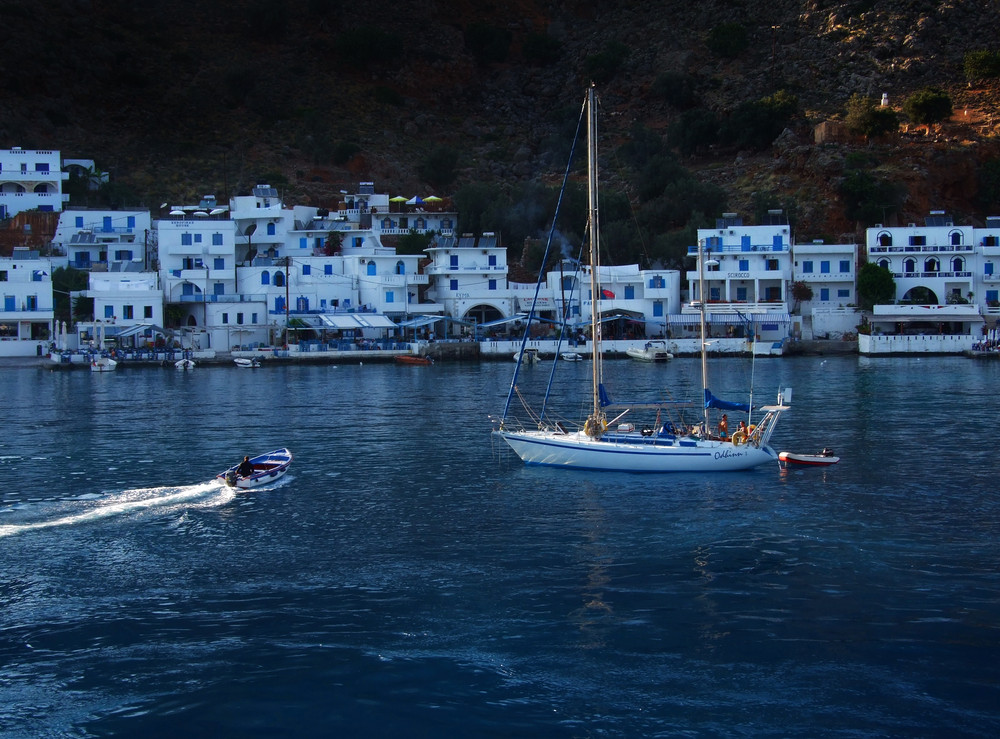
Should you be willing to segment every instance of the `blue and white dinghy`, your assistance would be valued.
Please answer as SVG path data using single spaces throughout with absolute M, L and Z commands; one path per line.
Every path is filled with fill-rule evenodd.
M 229 486 L 243 489 L 254 488 L 272 483 L 285 474 L 293 460 L 293 456 L 289 449 L 283 448 L 251 458 L 249 462 L 252 466 L 253 472 L 249 474 L 240 474 L 239 470 L 240 464 L 235 465 L 215 477 Z

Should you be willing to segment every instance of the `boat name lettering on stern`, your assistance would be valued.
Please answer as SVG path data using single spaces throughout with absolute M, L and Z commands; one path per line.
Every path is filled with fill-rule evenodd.
M 731 449 L 727 449 L 720 452 L 715 452 L 715 458 L 717 459 L 735 457 L 741 457 L 746 455 L 746 451 L 736 451 Z

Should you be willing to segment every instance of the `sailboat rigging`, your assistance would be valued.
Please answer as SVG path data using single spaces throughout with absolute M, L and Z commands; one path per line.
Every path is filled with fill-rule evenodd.
M 635 472 L 705 472 L 749 469 L 765 463 L 778 461 L 778 455 L 768 444 L 780 415 L 789 409 L 783 399 L 790 396 L 790 390 L 779 392 L 777 405 L 763 407 L 764 416 L 757 424 L 738 434 L 712 436 L 709 424 L 709 408 L 739 409 L 750 412 L 749 405 L 731 403 L 714 397 L 708 388 L 704 272 L 705 262 L 703 248 L 699 244 L 699 300 L 702 383 L 705 398 L 703 420 L 691 428 L 678 428 L 669 420 L 663 420 L 663 412 L 669 414 L 671 403 L 612 403 L 604 385 L 601 341 L 599 217 L 598 196 L 597 121 L 594 86 L 589 86 L 586 99 L 588 154 L 588 225 L 591 308 L 590 314 L 592 367 L 589 412 L 580 429 L 572 430 L 526 408 L 534 427 L 524 425 L 508 415 L 511 397 L 515 394 L 524 402 L 516 386 L 517 369 L 503 416 L 492 430 L 526 463 L 582 469 Z M 631 422 L 616 426 L 629 412 L 656 409 L 656 424 L 638 429 Z

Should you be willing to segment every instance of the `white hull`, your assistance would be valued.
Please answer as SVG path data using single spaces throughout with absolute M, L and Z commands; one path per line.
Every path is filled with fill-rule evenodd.
M 101 358 L 93 361 L 91 364 L 91 372 L 108 372 L 116 370 L 117 366 L 117 362 L 114 360 L 106 358 Z
M 179 370 L 188 370 L 192 369 L 196 366 L 194 361 L 189 359 L 182 359 L 175 362 L 175 368 Z
M 625 350 L 628 357 L 641 361 L 650 362 L 664 362 L 673 359 L 674 355 L 667 350 L 663 342 L 657 342 L 651 346 L 643 348 L 629 348 Z
M 594 470 L 633 472 L 705 472 L 747 470 L 763 464 L 777 462 L 777 455 L 769 446 L 735 445 L 730 442 L 706 440 L 680 439 L 667 446 L 661 441 L 636 434 L 633 440 L 596 440 L 581 432 L 566 434 L 554 431 L 504 431 L 496 431 L 525 463 L 530 464 Z

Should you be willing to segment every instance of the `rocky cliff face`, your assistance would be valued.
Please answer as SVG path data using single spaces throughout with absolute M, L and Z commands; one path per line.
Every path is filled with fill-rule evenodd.
M 799 99 L 799 112 L 773 146 L 764 152 L 708 151 L 682 161 L 699 179 L 724 188 L 732 210 L 748 212 L 763 193 L 777 202 L 794 202 L 799 238 L 856 233 L 860 224 L 847 220 L 836 193 L 849 151 L 871 151 L 880 173 L 907 187 L 902 220 L 917 220 L 934 206 L 968 217 L 986 214 L 977 198 L 976 176 L 982 162 L 997 156 L 994 115 L 998 91 L 990 86 L 968 87 L 961 68 L 964 53 L 993 43 L 983 30 L 998 28 L 1000 5 L 992 0 L 850 0 L 746 0 L 575 2 L 552 0 L 428 0 L 424 2 L 303 0 L 204 3 L 191 0 L 50 0 L 42 6 L 27 0 L 9 0 L 3 5 L 7 51 L 0 63 L 0 147 L 60 148 L 66 156 L 95 158 L 113 176 L 121 200 L 146 206 L 244 190 L 258 180 L 276 179 L 289 201 L 322 205 L 359 180 L 376 180 L 378 188 L 411 194 L 430 190 L 420 165 L 436 146 L 456 153 L 454 188 L 471 181 L 512 183 L 557 176 L 565 165 L 556 142 L 574 125 L 585 84 L 599 74 L 606 142 L 623 143 L 640 124 L 662 138 L 683 107 L 654 93 L 657 79 L 666 72 L 683 75 L 694 87 L 688 103 L 724 115 L 743 103 L 785 88 Z M 847 98 L 856 92 L 896 104 L 927 84 L 944 87 L 955 101 L 955 121 L 939 130 L 877 143 L 815 144 L 812 126 L 843 114 Z M 713 48 L 711 32 L 724 23 L 745 31 L 745 49 L 730 57 Z M 489 53 L 498 36 L 509 41 L 505 55 Z

